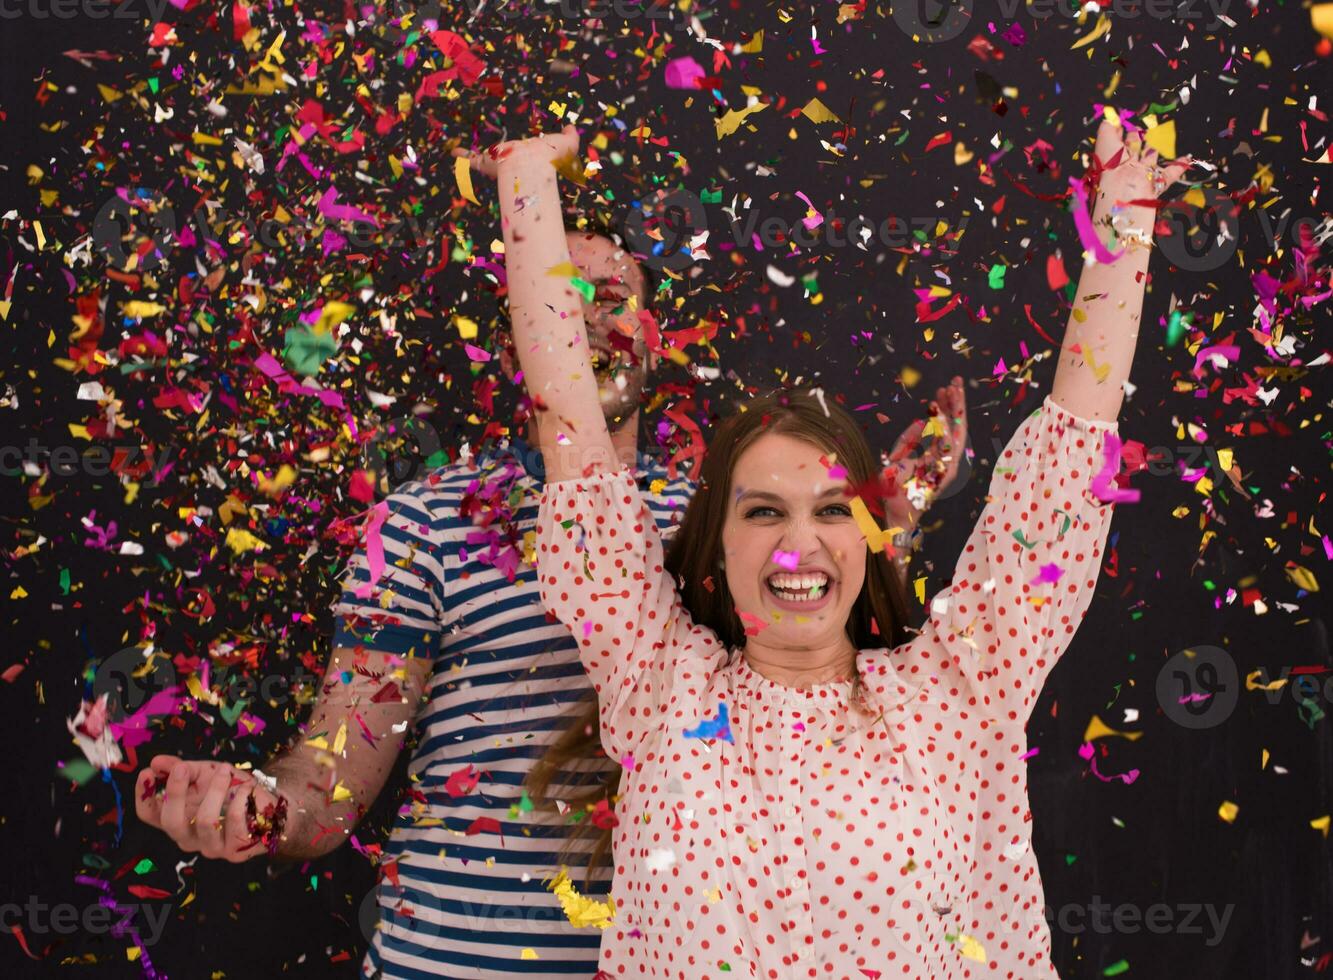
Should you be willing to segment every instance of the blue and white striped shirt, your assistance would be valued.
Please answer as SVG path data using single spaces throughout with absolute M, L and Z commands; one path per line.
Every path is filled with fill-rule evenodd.
M 381 529 L 386 568 L 365 600 L 353 593 L 370 579 L 364 547 L 354 556 L 338 603 L 335 645 L 434 657 L 427 697 L 416 719 L 420 740 L 410 764 L 411 799 L 401 808 L 385 850 L 385 861 L 396 861 L 398 886 L 385 874 L 376 890 L 380 917 L 361 975 L 389 980 L 488 980 L 588 978 L 596 972 L 600 930 L 572 928 L 547 884 L 559 872 L 565 827 L 517 808 L 527 772 L 593 693 L 567 628 L 546 616 L 525 544 L 535 528 L 542 482 L 540 456 L 516 439 L 515 444 L 468 463 L 452 463 L 389 496 L 389 514 Z M 693 488 L 685 478 L 668 482 L 666 468 L 643 459 L 638 471 L 641 488 L 665 534 L 677 525 Z M 606 895 L 612 871 L 604 866 L 585 889 L 582 867 L 571 868 L 571 877 L 585 894 Z M 479 774 L 476 784 L 451 797 L 445 783 L 457 772 L 464 786 Z

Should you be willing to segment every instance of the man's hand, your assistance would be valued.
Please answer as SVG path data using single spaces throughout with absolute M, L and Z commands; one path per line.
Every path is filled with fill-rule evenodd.
M 900 436 L 890 456 L 890 465 L 885 477 L 891 476 L 894 493 L 883 500 L 889 527 L 901 527 L 910 532 L 941 489 L 947 487 L 957 475 L 967 437 L 966 402 L 962 379 L 956 376 L 949 386 L 937 389 L 936 398 L 930 404 L 930 417 L 916 421 Z
M 472 169 L 494 180 L 503 168 L 521 165 L 548 163 L 559 168 L 566 161 L 575 159 L 579 153 L 580 139 L 574 126 L 568 125 L 559 133 L 542 135 L 520 140 L 504 141 L 484 151 L 472 152 L 459 147 L 452 151 L 453 156 L 467 158 Z
M 264 844 L 265 830 L 282 831 L 280 826 L 273 828 L 273 816 L 280 811 L 279 798 L 264 788 L 252 774 L 218 762 L 184 760 L 174 756 L 158 755 L 140 772 L 135 785 L 135 808 L 140 820 L 165 832 L 182 850 L 237 863 L 269 853 Z

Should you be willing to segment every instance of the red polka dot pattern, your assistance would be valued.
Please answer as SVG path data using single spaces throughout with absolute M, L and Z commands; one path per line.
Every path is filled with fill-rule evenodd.
M 1102 433 L 1116 426 L 1079 419 L 1048 401 L 1024 421 L 997 463 L 985 508 L 958 561 L 952 584 L 932 601 L 929 620 L 915 639 L 897 649 L 860 652 L 861 697 L 844 681 L 795 690 L 764 678 L 689 617 L 664 566 L 661 539 L 628 470 L 546 485 L 536 535 L 542 601 L 572 630 L 599 697 L 602 745 L 613 758 L 634 757 L 623 781 L 614 847 L 616 919 L 602 936 L 602 968 L 608 976 L 696 979 L 728 966 L 732 976 L 764 978 L 933 978 L 937 980 L 1054 980 L 1041 884 L 1030 844 L 1025 724 L 1046 677 L 1071 640 L 1093 594 L 1112 511 L 1087 491 L 1101 460 Z M 729 707 L 733 742 L 685 737 L 684 731 L 715 715 L 720 701 Z

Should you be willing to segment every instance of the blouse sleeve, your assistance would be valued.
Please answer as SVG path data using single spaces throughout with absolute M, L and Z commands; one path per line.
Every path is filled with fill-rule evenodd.
M 1048 396 L 1039 410 L 1023 422 L 996 463 L 985 507 L 957 563 L 952 584 L 933 598 L 928 623 L 914 640 L 891 653 L 896 679 L 904 689 L 919 689 L 927 680 L 939 685 L 938 694 L 957 703 L 965 713 L 974 712 L 999 721 L 1025 723 L 1050 671 L 1068 646 L 1091 601 L 1114 508 L 1091 493 L 1092 478 L 1102 469 L 1104 435 L 1117 429 L 1116 423 L 1084 420 L 1057 406 Z
M 664 566 L 661 534 L 628 469 L 547 484 L 543 490 L 538 518 L 536 559 L 541 597 L 545 607 L 571 630 L 599 699 L 601 741 L 610 758 L 619 760 L 668 724 L 690 725 L 693 721 L 677 703 L 682 691 L 700 699 L 726 651 L 714 632 L 694 624 Z

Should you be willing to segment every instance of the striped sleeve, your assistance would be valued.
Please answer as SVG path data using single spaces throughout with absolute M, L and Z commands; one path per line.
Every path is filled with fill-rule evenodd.
M 386 498 L 384 520 L 378 527 L 373 519 L 363 529 L 358 548 L 349 563 L 343 589 L 333 608 L 336 621 L 334 646 L 364 646 L 401 655 L 434 656 L 439 648 L 446 620 L 444 553 L 433 533 L 433 518 L 420 496 L 412 491 L 420 484 L 411 484 Z M 382 549 L 383 566 L 377 577 L 373 574 L 376 539 Z

